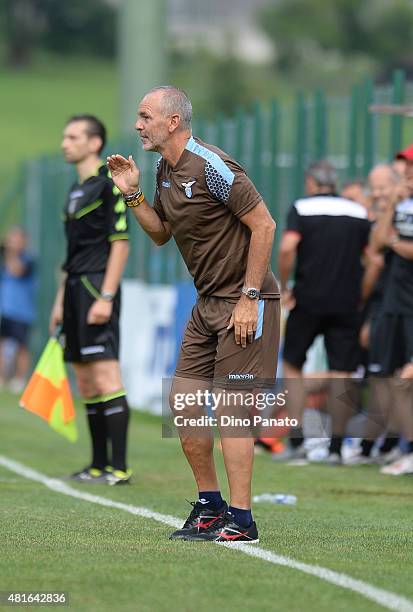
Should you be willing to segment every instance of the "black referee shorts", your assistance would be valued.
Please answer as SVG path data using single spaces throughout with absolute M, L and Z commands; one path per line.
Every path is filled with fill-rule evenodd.
M 104 273 L 83 275 L 69 275 L 66 281 L 64 299 L 63 332 L 65 336 L 65 343 L 64 358 L 66 362 L 85 363 L 100 360 L 107 360 L 118 359 L 119 351 L 119 327 L 120 305 L 120 291 L 118 291 L 113 302 L 112 316 L 106 324 L 100 325 L 91 325 L 87 323 L 87 315 L 91 306 L 98 296 L 104 279 Z
M 311 313 L 297 305 L 289 314 L 286 326 L 283 355 L 283 359 L 290 364 L 301 369 L 306 359 L 306 355 L 314 340 L 319 335 L 323 335 L 330 370 L 345 372 L 355 371 L 360 363 L 361 355 L 361 349 L 359 343 L 359 333 L 361 318 L 359 314 L 319 314 Z
M 369 360 L 368 369 L 369 373 L 373 375 L 386 376 L 393 375 L 397 369 L 401 368 L 408 363 L 413 363 L 413 315 L 391 314 L 381 313 L 371 321 Z

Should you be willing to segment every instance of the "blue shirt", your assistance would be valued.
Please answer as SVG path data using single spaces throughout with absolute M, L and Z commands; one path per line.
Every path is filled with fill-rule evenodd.
M 28 253 L 24 252 L 21 256 L 22 261 L 26 264 L 26 270 L 22 276 L 15 276 L 8 271 L 3 262 L 0 267 L 0 312 L 2 317 L 29 324 L 33 322 L 36 316 L 35 307 L 35 283 L 34 262 L 32 258 Z

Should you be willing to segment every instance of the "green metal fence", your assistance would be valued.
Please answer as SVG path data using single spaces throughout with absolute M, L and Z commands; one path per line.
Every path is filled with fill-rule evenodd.
M 407 103 L 413 99 L 413 85 L 405 82 L 403 71 L 395 71 L 391 84 L 375 88 L 370 80 L 355 86 L 347 98 L 326 97 L 321 89 L 311 94 L 298 93 L 294 104 L 283 105 L 276 101 L 266 104 L 256 103 L 250 113 L 241 108 L 235 110 L 232 118 L 219 116 L 213 122 L 195 118 L 193 132 L 205 141 L 218 145 L 241 162 L 262 194 L 278 224 L 277 238 L 272 258 L 275 270 L 276 249 L 289 203 L 303 193 L 304 168 L 312 160 L 327 157 L 335 163 L 341 179 L 365 177 L 374 163 L 391 159 L 396 151 L 413 139 L 413 130 L 408 130 L 408 121 L 401 117 L 372 114 L 367 110 L 370 103 Z M 61 211 L 67 190 L 74 177 L 73 170 L 58 155 L 27 161 L 21 171 L 17 191 L 20 195 L 21 217 L 31 235 L 32 247 L 37 257 L 40 277 L 38 338 L 45 335 L 50 309 L 55 291 L 59 267 L 64 257 L 65 248 L 61 218 Z M 155 246 L 132 220 L 132 241 L 126 276 L 139 278 L 152 283 L 169 283 L 187 277 L 187 272 L 173 241 L 160 248 Z M 106 152 L 133 153 L 141 168 L 143 189 L 149 198 L 153 195 L 156 156 L 142 152 L 136 134 L 130 137 L 111 142 Z M 10 211 L 10 200 L 0 202 L 0 217 L 4 219 L 6 211 Z

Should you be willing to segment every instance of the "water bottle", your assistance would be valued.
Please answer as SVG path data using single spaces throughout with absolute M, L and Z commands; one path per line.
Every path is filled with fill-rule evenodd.
M 297 501 L 297 497 L 293 495 L 281 493 L 264 493 L 259 495 L 253 496 L 252 501 L 255 503 L 262 503 L 260 502 L 269 503 L 279 504 L 286 505 L 295 505 Z

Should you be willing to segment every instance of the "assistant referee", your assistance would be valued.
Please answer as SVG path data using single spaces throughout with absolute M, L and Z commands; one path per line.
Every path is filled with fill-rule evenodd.
M 129 481 L 131 473 L 126 464 L 126 450 L 129 409 L 121 378 L 118 360 L 119 345 L 120 283 L 129 252 L 126 207 L 99 156 L 106 142 L 106 129 L 100 120 L 90 115 L 77 115 L 68 120 L 64 130 L 62 149 L 66 161 L 76 166 L 78 178 L 69 191 L 64 212 L 64 220 L 67 243 L 67 256 L 63 268 L 66 275 L 57 293 L 50 319 L 50 332 L 54 333 L 58 324 L 62 324 L 65 338 L 65 361 L 72 362 L 79 391 L 85 403 L 92 444 L 92 461 L 88 466 L 73 474 L 72 478 L 82 482 L 101 482 L 109 484 L 122 484 Z M 111 455 L 107 452 L 111 445 Z

